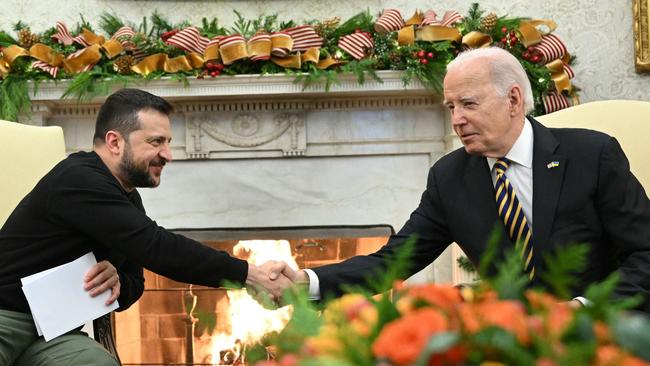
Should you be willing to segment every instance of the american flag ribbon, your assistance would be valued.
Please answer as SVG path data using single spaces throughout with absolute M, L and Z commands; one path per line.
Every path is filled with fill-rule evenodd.
M 55 79 L 58 73 L 59 67 L 49 65 L 48 63 L 38 60 L 40 61 L 34 61 L 32 64 L 32 68 L 37 69 L 44 71 L 49 74 Z
M 547 94 L 543 96 L 543 103 L 546 113 L 549 113 L 570 107 L 569 99 L 563 94 L 559 94 L 555 91 L 552 91 L 547 93 Z
M 197 27 L 192 26 L 184 29 L 176 33 L 165 41 L 165 43 L 175 46 L 187 52 L 194 52 L 198 53 L 203 54 L 207 46 L 210 41 L 210 39 L 201 35 Z
M 304 25 L 286 29 L 283 32 L 287 33 L 293 40 L 293 46 L 292 51 L 306 51 L 311 48 L 320 48 L 323 43 L 323 39 L 317 34 L 312 25 Z
M 366 55 L 366 50 L 374 47 L 373 41 L 369 33 L 365 32 L 360 32 L 347 35 L 340 38 L 338 43 L 338 47 L 350 54 L 353 57 L 358 60 L 362 58 Z
M 385 9 L 374 25 L 374 29 L 379 33 L 386 34 L 391 32 L 399 30 L 405 26 L 404 20 L 399 10 L 395 9 Z
M 449 27 L 454 25 L 456 23 L 463 20 L 462 15 L 458 11 L 454 10 L 450 10 L 445 12 L 441 21 L 437 21 L 437 14 L 432 10 L 428 10 L 424 13 L 423 20 L 421 26 L 433 25 L 437 25 Z
M 533 47 L 540 52 L 542 56 L 542 62 L 547 63 L 555 59 L 561 58 L 568 52 L 564 44 L 560 39 L 560 38 L 552 34 L 548 34 L 543 36 L 541 42 Z
M 68 30 L 66 24 L 60 21 L 56 21 L 56 33 L 51 37 L 64 45 L 69 46 L 75 42 L 80 44 L 86 47 L 90 44 L 85 40 L 83 36 L 79 35 L 80 36 L 73 37 Z

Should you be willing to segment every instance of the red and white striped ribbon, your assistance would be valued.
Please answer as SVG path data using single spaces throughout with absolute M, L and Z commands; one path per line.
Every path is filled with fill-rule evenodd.
M 437 25 L 449 27 L 452 26 L 456 23 L 463 20 L 462 15 L 458 11 L 454 10 L 450 10 L 445 12 L 441 21 L 437 21 L 437 14 L 432 10 L 428 10 L 424 13 L 423 20 L 420 26 L 433 25 Z
M 561 58 L 565 55 L 567 51 L 565 46 L 563 42 L 556 36 L 552 34 L 549 34 L 542 37 L 542 41 L 538 44 L 534 46 L 542 55 L 542 62 L 547 63 L 555 59 Z
M 292 51 L 305 51 L 311 48 L 319 48 L 323 45 L 323 40 L 314 30 L 313 26 L 309 25 L 303 25 L 283 30 L 291 36 L 294 42 Z
M 404 27 L 405 22 L 399 10 L 395 9 L 385 9 L 382 14 L 378 19 L 373 28 L 379 33 L 387 34 L 388 33 L 399 30 Z
M 369 33 L 365 32 L 360 32 L 347 35 L 340 38 L 338 43 L 338 47 L 349 53 L 353 57 L 357 60 L 363 58 L 366 54 L 366 50 L 374 47 L 373 41 Z
M 57 21 L 56 26 L 57 32 L 51 37 L 64 45 L 68 46 L 75 42 L 80 44 L 86 47 L 90 45 L 81 35 L 74 37 L 69 32 L 66 25 L 62 21 Z
M 250 45 L 254 42 L 271 42 L 271 35 L 267 33 L 263 33 L 254 36 L 248 40 L 249 50 L 250 53 Z M 268 60 L 271 58 L 270 54 L 268 55 L 256 55 L 249 58 L 253 61 L 261 61 Z
M 276 56 L 277 57 L 286 57 L 291 50 L 286 48 L 277 47 L 273 47 L 275 48 L 272 48 L 272 55 Z M 291 36 L 287 33 L 283 31 L 279 31 L 281 32 L 276 32 L 271 35 L 271 37 L 272 41 L 277 38 L 287 38 L 291 39 Z
M 567 97 L 554 91 L 552 91 L 543 96 L 543 102 L 546 113 L 549 113 L 570 107 L 569 101 Z
M 210 39 L 201 35 L 197 27 L 192 26 L 184 29 L 178 32 L 164 42 L 182 49 L 187 52 L 196 52 L 202 54 L 210 41 Z
M 437 21 L 437 15 L 434 10 L 428 9 L 423 15 L 423 19 L 420 25 L 423 26 L 438 24 L 440 23 L 438 22 Z
M 130 39 L 135 35 L 135 31 L 131 27 L 127 26 L 123 26 L 116 31 L 111 38 L 120 42 L 124 50 L 131 52 L 132 56 L 138 61 L 139 61 L 145 57 L 145 53 L 136 46 Z
M 568 64 L 564 63 L 563 64 L 563 68 L 566 73 L 570 79 L 574 78 L 575 74 L 571 67 Z
M 111 38 L 111 39 L 120 40 L 122 40 L 118 38 L 122 37 L 125 38 L 129 38 L 134 37 L 135 33 L 131 27 L 127 26 L 122 26 L 124 27 L 119 28 Z
M 32 68 L 37 69 L 39 69 L 46 72 L 52 76 L 54 79 L 57 76 L 59 68 L 55 66 L 52 66 L 42 61 L 34 61 L 32 64 Z

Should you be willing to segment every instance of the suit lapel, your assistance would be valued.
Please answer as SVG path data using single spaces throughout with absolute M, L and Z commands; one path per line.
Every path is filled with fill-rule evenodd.
M 566 157 L 556 153 L 559 143 L 548 129 L 532 118 L 528 117 L 532 124 L 534 136 L 533 157 L 533 232 L 532 239 L 536 254 L 536 262 L 541 261 L 543 251 L 549 249 L 548 242 L 562 185 L 566 164 Z

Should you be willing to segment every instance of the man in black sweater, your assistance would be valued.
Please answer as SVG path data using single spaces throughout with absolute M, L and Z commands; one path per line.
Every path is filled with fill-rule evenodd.
M 172 111 L 171 105 L 163 99 L 140 90 L 124 88 L 108 97 L 98 114 L 92 152 L 74 153 L 54 167 L 19 204 L 0 231 L 0 365 L 114 365 L 117 361 L 83 333 L 74 331 L 47 342 L 37 335 L 27 302 L 21 289 L 21 278 L 71 261 L 92 251 L 100 262 L 83 278 L 85 287 L 93 297 L 107 290 L 112 290 L 111 302 L 117 299 L 122 311 L 141 297 L 144 287 L 143 267 L 178 281 L 216 287 L 231 283 L 267 291 L 272 298 L 280 297 L 282 287 L 288 286 L 292 273 L 283 262 L 268 262 L 261 266 L 255 266 L 160 227 L 146 215 L 137 187 L 155 187 L 159 185 L 163 168 L 172 158 L 170 149 L 171 133 L 169 115 Z

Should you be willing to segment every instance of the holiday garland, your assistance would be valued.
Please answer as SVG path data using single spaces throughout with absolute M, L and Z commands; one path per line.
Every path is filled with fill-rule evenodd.
M 64 96 L 82 99 L 107 94 L 115 84 L 126 85 L 132 81 L 148 80 L 169 76 L 188 83 L 188 78 L 212 78 L 224 75 L 287 73 L 306 86 L 323 83 L 327 91 L 342 73 L 353 73 L 362 84 L 367 76 L 381 82 L 376 70 L 403 70 L 405 87 L 415 78 L 431 89 L 440 92 L 446 66 L 460 52 L 469 48 L 497 46 L 508 50 L 521 62 L 532 83 L 536 115 L 568 107 L 578 96 L 570 80 L 575 75 L 569 65 L 574 61 L 561 40 L 553 34 L 557 24 L 550 20 L 500 17 L 493 13 L 486 14 L 474 3 L 465 18 L 456 11 L 447 11 L 440 19 L 433 10 L 419 11 L 406 20 L 398 9 L 385 9 L 376 19 L 368 12 L 363 12 L 341 23 L 339 18 L 308 22 L 299 25 L 293 21 L 279 22 L 277 15 L 261 16 L 253 20 L 244 19 L 236 10 L 237 19 L 231 28 L 221 27 L 217 19 L 203 18 L 201 26 L 193 26 L 187 22 L 172 24 L 156 12 L 139 25 L 129 24 L 112 14 L 103 13 L 98 27 L 107 35 L 99 35 L 91 25 L 83 19 L 71 32 L 63 22 L 39 34 L 33 33 L 26 24 L 19 22 L 15 25 L 16 39 L 5 31 L 0 31 L 0 119 L 14 120 L 30 107 L 29 82 L 33 82 L 35 91 L 40 81 L 48 80 L 71 80 Z

